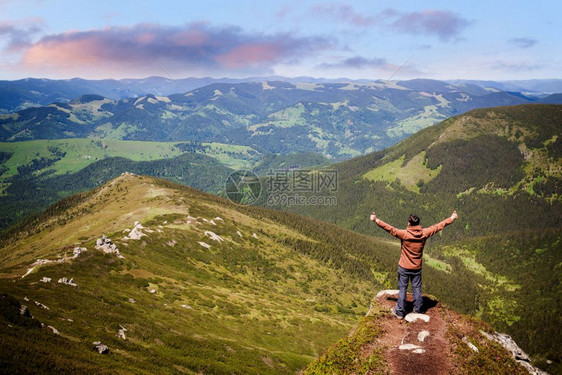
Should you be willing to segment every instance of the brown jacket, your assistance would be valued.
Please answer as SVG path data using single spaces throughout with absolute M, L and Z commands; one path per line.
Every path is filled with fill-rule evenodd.
M 422 258 L 424 246 L 427 239 L 453 222 L 453 218 L 447 218 L 439 223 L 424 229 L 420 225 L 414 226 L 408 224 L 407 228 L 402 230 L 395 228 L 379 219 L 377 221 L 377 225 L 388 232 L 393 236 L 399 238 L 401 241 L 401 254 L 399 264 L 402 268 L 414 270 L 421 269 L 422 267 Z

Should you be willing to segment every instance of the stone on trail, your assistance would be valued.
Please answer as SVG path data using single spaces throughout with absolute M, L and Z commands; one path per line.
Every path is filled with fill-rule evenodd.
M 430 321 L 430 317 L 429 316 L 425 314 L 415 313 L 411 313 L 406 315 L 405 320 L 408 322 L 414 322 L 419 319 L 425 321 L 423 322 L 428 322 Z
M 376 297 L 379 298 L 384 295 L 394 295 L 399 293 L 399 290 L 381 290 L 381 291 L 377 293 Z
M 419 332 L 417 337 L 419 342 L 424 342 L 425 339 L 430 335 L 429 331 L 425 330 Z

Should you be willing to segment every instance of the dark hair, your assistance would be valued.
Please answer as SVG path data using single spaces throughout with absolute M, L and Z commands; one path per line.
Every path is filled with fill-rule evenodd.
M 420 218 L 416 215 L 411 213 L 408 219 L 408 223 L 413 226 L 421 224 L 420 223 Z

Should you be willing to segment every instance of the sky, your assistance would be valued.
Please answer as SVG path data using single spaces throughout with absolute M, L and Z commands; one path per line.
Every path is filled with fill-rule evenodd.
M 202 0 L 198 1 L 58 0 L 0 0 L 0 79 L 11 80 L 29 77 L 57 79 L 80 77 L 89 79 L 163 77 L 176 79 L 190 77 L 238 78 L 278 75 L 289 77 L 305 76 L 331 78 L 400 80 L 413 78 L 507 80 L 562 78 L 562 20 L 562 2 L 555 0 L 521 1 L 517 0 L 427 1 L 390 0 L 338 1 Z

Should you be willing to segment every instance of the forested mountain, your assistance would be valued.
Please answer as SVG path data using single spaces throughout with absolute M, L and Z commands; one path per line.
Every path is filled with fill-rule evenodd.
M 151 94 L 142 97 L 116 100 L 93 94 L 84 95 L 71 101 L 51 104 L 47 106 L 30 108 L 0 116 L 0 141 L 91 137 L 130 140 L 215 142 L 249 146 L 262 153 L 316 152 L 338 160 L 382 149 L 417 131 L 449 117 L 476 108 L 527 103 L 537 100 L 518 93 L 498 91 L 490 92 L 478 86 L 465 84 L 458 86 L 439 81 L 427 80 L 413 80 L 400 82 L 346 83 L 290 83 L 286 82 L 216 83 L 182 94 L 159 96 Z
M 338 172 L 338 191 L 317 193 L 334 196 L 338 204 L 322 205 L 293 205 L 289 209 L 364 233 L 391 240 L 387 233 L 374 226 L 367 218 L 373 210 L 380 218 L 397 227 L 405 227 L 408 215 L 415 211 L 422 219 L 422 225 L 430 225 L 447 217 L 456 209 L 460 219 L 446 229 L 448 235 L 435 237 L 427 250 L 426 270 L 433 268 L 450 278 L 450 283 L 460 285 L 455 294 L 450 294 L 427 283 L 423 285 L 443 301 L 465 312 L 480 316 L 498 329 L 510 332 L 522 346 L 536 355 L 560 359 L 562 344 L 558 338 L 562 336 L 560 266 L 562 259 L 562 105 L 525 105 L 474 110 L 426 129 L 388 149 L 330 166 Z

